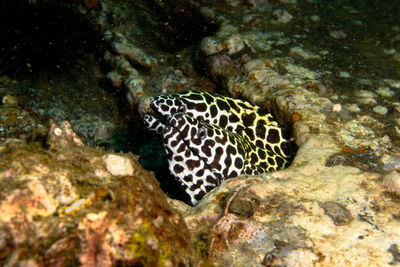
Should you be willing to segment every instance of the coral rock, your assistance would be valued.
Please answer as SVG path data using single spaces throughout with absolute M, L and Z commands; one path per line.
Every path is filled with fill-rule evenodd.
M 41 265 L 64 266 L 70 265 L 95 266 L 194 266 L 195 257 L 189 234 L 180 214 L 168 206 L 165 196 L 154 177 L 140 167 L 136 157 L 131 154 L 123 155 L 106 154 L 103 150 L 88 148 L 70 141 L 61 146 L 54 146 L 48 151 L 37 144 L 11 143 L 1 145 L 0 180 L 1 193 L 0 204 L 0 265 L 18 266 L 18 262 L 31 266 Z

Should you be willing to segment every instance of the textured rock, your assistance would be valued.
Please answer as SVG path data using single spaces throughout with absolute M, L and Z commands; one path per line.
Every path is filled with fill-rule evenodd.
M 384 177 L 383 181 L 383 185 L 386 189 L 388 192 L 393 193 L 399 196 L 400 196 L 400 175 L 398 172 L 394 171 Z
M 109 154 L 102 157 L 103 160 L 106 165 L 106 169 L 113 175 L 116 176 L 129 176 L 133 175 L 133 168 L 129 158 L 125 158 L 125 157 L 121 155 L 117 155 Z
M 195 208 L 183 211 L 187 223 L 194 234 L 197 244 L 209 243 L 209 249 L 205 254 L 215 265 L 256 266 L 260 264 L 273 265 L 293 265 L 296 261 L 304 266 L 311 266 L 318 263 L 322 266 L 370 264 L 378 266 L 389 264 L 392 259 L 391 246 L 400 242 L 400 224 L 397 218 L 400 206 L 395 200 L 391 201 L 384 198 L 385 190 L 380 184 L 378 174 L 363 172 L 356 168 L 344 166 L 326 167 L 324 161 L 339 149 L 328 139 L 311 137 L 300 149 L 292 165 L 287 169 L 254 178 L 244 177 L 225 181 L 220 187 L 213 191 Z
M 46 135 L 48 130 L 46 121 L 42 121 L 40 117 L 35 114 L 30 113 L 26 110 L 22 108 L 18 105 L 18 100 L 16 97 L 9 95 L 5 95 L 2 99 L 3 105 L 0 105 L 0 141 L 4 141 L 8 139 L 8 143 L 12 141 L 11 137 L 12 138 L 16 138 L 20 140 L 27 139 L 34 140 L 41 137 Z
M 71 265 L 94 266 L 134 265 L 149 266 L 193 266 L 195 262 L 194 248 L 191 243 L 189 233 L 180 215 L 169 207 L 164 194 L 153 176 L 141 168 L 136 157 L 131 154 L 108 154 L 99 149 L 93 149 L 76 144 L 74 140 L 63 134 L 62 126 L 51 127 L 60 131 L 50 131 L 50 137 L 56 132 L 62 140 L 51 138 L 51 150 L 46 150 L 39 144 L 26 144 L 22 142 L 1 144 L 0 183 L 1 190 L 0 207 L 0 264 L 10 266 L 19 265 L 48 265 L 67 266 Z
M 240 23 L 230 19 L 233 15 L 219 16 L 222 25 L 216 34 L 202 41 L 200 48 L 204 56 L 199 63 L 205 64 L 210 76 L 221 84 L 233 96 L 240 96 L 253 103 L 272 109 L 279 122 L 290 127 L 298 150 L 293 162 L 287 169 L 255 177 L 241 177 L 225 181 L 208 195 L 193 209 L 172 201 L 173 205 L 183 213 L 186 222 L 192 232 L 196 247 L 204 259 L 218 266 L 362 266 L 366 265 L 385 266 L 399 262 L 400 226 L 400 205 L 398 201 L 398 161 L 400 153 L 396 127 L 391 131 L 387 125 L 396 125 L 399 114 L 396 103 L 389 100 L 397 82 L 380 79 L 356 79 L 360 73 L 349 69 L 337 70 L 342 62 L 337 62 L 327 71 L 325 59 L 337 52 L 325 47 L 307 46 L 303 44 L 307 34 L 296 31 L 296 38 L 288 38 L 284 27 L 279 28 L 285 33 L 274 32 L 269 28 L 278 27 L 278 18 L 287 18 L 285 28 L 299 21 L 295 9 L 285 10 L 281 7 L 261 14 L 241 12 L 239 1 L 229 1 L 236 9 L 229 12 L 245 15 Z M 338 29 L 329 29 L 328 44 L 332 40 L 339 42 L 349 39 L 350 31 Z M 232 44 L 235 35 L 246 45 L 236 54 L 226 46 Z M 336 87 L 329 83 L 324 75 L 332 71 L 340 81 Z M 314 15 L 311 19 L 316 22 L 326 20 L 323 15 Z M 317 69 L 313 69 L 308 61 L 321 62 Z M 359 86 L 354 90 L 354 78 Z M 348 86 L 352 89 L 344 90 L 343 86 Z

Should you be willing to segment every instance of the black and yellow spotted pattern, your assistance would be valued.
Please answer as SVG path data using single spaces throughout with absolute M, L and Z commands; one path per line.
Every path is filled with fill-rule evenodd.
M 271 115 L 261 108 L 244 101 L 206 92 L 187 91 L 172 95 L 162 95 L 153 98 L 150 105 L 153 110 L 167 120 L 166 124 L 151 114 L 146 114 L 144 118 L 145 126 L 149 129 L 157 132 L 162 135 L 165 148 L 169 157 L 170 172 L 181 180 L 182 184 L 186 191 L 192 198 L 193 205 L 207 192 L 224 180 L 242 174 L 255 174 L 269 172 L 283 168 L 289 164 L 292 154 L 290 143 L 283 135 L 281 129 Z M 208 147 L 212 142 L 216 147 L 211 153 L 204 154 L 198 153 L 203 147 L 198 139 L 192 137 L 203 128 L 207 133 Z M 191 161 L 195 159 L 202 159 L 198 166 L 182 166 Z M 239 155 L 244 164 L 235 163 L 238 156 L 233 159 L 232 154 Z M 166 129 L 170 130 L 175 128 L 174 135 L 166 134 Z M 178 159 L 183 158 L 183 163 L 178 162 L 173 155 L 179 155 Z M 176 147 L 178 137 L 185 141 L 179 142 L 179 151 Z M 181 125 L 175 123 L 178 118 L 186 123 Z M 206 184 L 207 176 L 210 181 Z M 212 161 L 214 165 L 207 165 Z
M 171 95 L 162 95 L 154 97 L 150 105 L 154 111 L 166 117 L 177 112 L 182 112 L 201 121 L 215 125 L 238 134 L 252 143 L 257 146 L 276 155 L 278 162 L 276 167 L 281 168 L 286 161 L 292 157 L 292 153 L 289 140 L 285 138 L 279 125 L 273 118 L 271 114 L 267 113 L 265 109 L 251 104 L 245 101 L 224 96 L 201 91 L 186 91 Z
M 253 175 L 267 172 L 268 164 L 268 160 L 274 157 L 267 155 L 263 155 L 262 160 L 259 157 L 261 149 L 255 146 L 247 140 L 237 134 L 217 126 L 200 121 L 184 113 L 175 113 L 168 117 L 167 122 L 163 124 L 162 137 L 167 154 L 170 170 L 179 180 L 185 191 L 189 194 L 192 204 L 195 205 L 205 194 L 218 185 L 224 180 L 243 174 Z M 159 120 L 152 115 L 146 114 L 144 118 L 146 125 L 153 125 Z

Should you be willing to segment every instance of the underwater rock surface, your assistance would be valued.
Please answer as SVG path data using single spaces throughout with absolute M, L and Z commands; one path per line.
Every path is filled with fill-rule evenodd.
M 325 266 L 339 265 L 354 266 L 364 265 L 385 266 L 395 259 L 395 254 L 391 252 L 391 246 L 400 242 L 400 205 L 395 196 L 388 199 L 387 189 L 381 183 L 382 176 L 376 173 L 368 172 L 349 166 L 325 166 L 326 160 L 333 154 L 342 150 L 327 136 L 311 136 L 300 148 L 291 167 L 274 173 L 248 177 L 241 177 L 225 181 L 208 195 L 194 208 L 180 208 L 189 227 L 193 233 L 197 247 L 205 248 L 202 255 L 216 265 L 251 266 L 268 265 L 312 266 L 316 265 Z M 395 179 L 394 174 L 386 177 L 385 186 L 391 185 Z
M 288 168 L 272 173 L 251 177 L 247 176 L 225 181 L 208 195 L 194 208 L 187 208 L 173 202 L 176 208 L 180 209 L 194 237 L 196 246 L 202 249 L 202 256 L 217 266 L 283 266 L 361 266 L 366 265 L 385 266 L 398 262 L 397 247 L 400 241 L 400 208 L 398 194 L 398 178 L 400 157 L 399 131 L 387 126 L 399 127 L 398 119 L 400 115 L 397 105 L 399 99 L 392 92 L 398 92 L 400 77 L 395 75 L 393 79 L 382 78 L 392 73 L 383 73 L 366 81 L 361 71 L 350 74 L 345 71 L 338 71 L 338 77 L 331 77 L 332 70 L 339 67 L 339 63 L 331 69 L 329 63 L 322 60 L 328 54 L 337 52 L 332 50 L 315 52 L 305 49 L 305 45 L 296 46 L 298 37 L 309 46 L 306 28 L 303 37 L 286 36 L 280 23 L 287 27 L 305 18 L 293 16 L 290 20 L 276 18 L 274 29 L 282 29 L 283 33 L 263 29 L 270 22 L 262 20 L 261 15 L 286 16 L 295 14 L 294 8 L 307 4 L 294 1 L 287 5 L 282 4 L 289 12 L 273 12 L 278 7 L 270 6 L 265 13 L 236 8 L 237 2 L 232 2 L 238 17 L 243 17 L 242 24 L 230 19 L 233 15 L 219 16 L 222 26 L 215 35 L 204 39 L 200 46 L 203 64 L 207 66 L 208 74 L 234 96 L 241 96 L 255 104 L 267 106 L 273 109 L 278 120 L 292 126 L 294 141 L 300 147 L 293 162 Z M 339 31 L 332 31 L 331 38 L 343 41 L 347 36 Z M 352 83 L 344 83 L 342 79 L 352 79 Z M 355 88 L 345 90 L 344 84 Z M 394 107 L 390 116 L 388 107 Z M 314 69 L 315 64 L 322 69 Z
M 8 138 L 0 145 L 0 242 L 0 264 L 6 266 L 22 265 L 37 266 L 43 265 L 68 266 L 113 266 L 117 265 L 164 266 L 192 266 L 195 262 L 195 250 L 191 243 L 190 235 L 180 214 L 168 206 L 165 194 L 161 190 L 156 179 L 138 163 L 137 157 L 131 154 L 117 154 L 84 146 L 68 124 L 58 125 L 51 123 L 47 140 L 47 150 L 38 140 L 27 143 L 26 139 Z M 3 117 L 6 112 L 1 108 Z

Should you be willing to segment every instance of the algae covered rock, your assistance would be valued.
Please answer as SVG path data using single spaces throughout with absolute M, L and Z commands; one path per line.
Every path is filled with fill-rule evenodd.
M 194 251 L 189 234 L 180 214 L 168 206 L 166 199 L 156 180 L 149 172 L 142 169 L 134 155 L 107 153 L 102 150 L 85 147 L 74 139 L 59 141 L 59 137 L 73 137 L 66 126 L 50 126 L 48 150 L 39 143 L 13 142 L 5 142 L 1 145 L 0 180 L 0 265 L 14 266 L 19 263 L 36 265 L 79 266 L 113 266 L 117 265 L 142 266 L 191 266 L 195 263 Z M 114 168 L 122 163 L 123 170 L 118 171 Z
M 326 137 L 312 136 L 301 146 L 291 166 L 276 172 L 250 177 L 243 176 L 227 180 L 207 195 L 196 207 L 182 210 L 186 223 L 193 234 L 195 243 L 202 257 L 219 266 L 350 266 L 372 265 L 377 266 L 386 266 L 397 261 L 397 245 L 400 241 L 399 206 L 398 196 L 388 191 L 388 180 L 392 181 L 396 173 L 389 174 L 383 177 L 379 174 L 364 171 L 352 166 L 326 166 L 324 162 L 341 149 Z
M 46 135 L 47 131 L 46 121 L 44 121 L 38 116 L 32 112 L 30 112 L 25 109 L 21 108 L 16 97 L 12 95 L 5 95 L 1 97 L 0 108 L 0 141 L 3 142 L 9 137 L 9 142 L 16 138 L 19 139 L 24 139 L 31 140 L 40 139 L 41 137 Z

